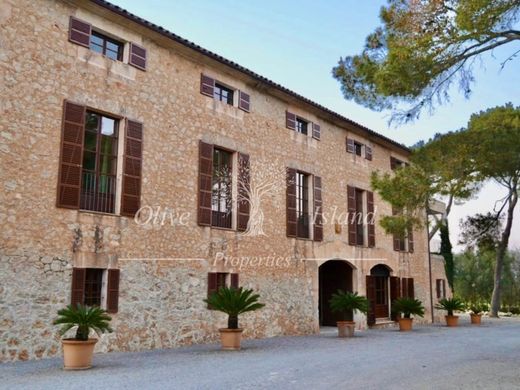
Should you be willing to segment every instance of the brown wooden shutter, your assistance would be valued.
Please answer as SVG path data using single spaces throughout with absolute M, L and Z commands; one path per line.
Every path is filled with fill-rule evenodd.
M 231 273 L 230 276 L 230 287 L 238 289 L 239 287 L 239 274 L 237 273 Z
M 147 52 L 145 48 L 138 45 L 134 43 L 130 43 L 129 64 L 141 70 L 146 70 L 147 60 Z
M 286 112 L 286 126 L 288 129 L 295 130 L 296 128 L 296 115 L 287 111 Z
M 408 231 L 408 251 L 411 253 L 415 252 L 414 251 L 414 243 L 413 234 L 413 230 L 410 228 Z
M 414 279 L 412 278 L 407 278 L 407 282 L 408 286 L 407 290 L 408 292 L 408 297 L 411 298 L 415 298 L 414 289 Z
M 371 247 L 375 247 L 375 222 L 372 216 L 368 222 L 367 231 L 368 229 L 368 246 Z M 373 192 L 367 191 L 367 214 L 371 214 L 373 216 L 374 212 L 374 197 Z
M 353 139 L 346 138 L 346 151 L 349 153 L 355 153 L 355 144 Z
M 210 226 L 212 217 L 212 186 L 213 164 L 213 145 L 202 142 L 204 141 L 199 141 L 199 166 L 198 189 L 198 224 L 204 226 Z
M 312 126 L 312 138 L 317 139 L 315 140 L 320 140 L 321 134 L 321 129 L 319 124 L 315 123 L 313 123 Z
M 396 169 L 398 165 L 398 161 L 393 157 L 390 157 L 390 164 L 391 170 L 395 170 Z
M 86 268 L 72 268 L 72 275 L 71 298 L 71 306 L 75 306 L 79 304 L 83 305 L 84 301 L 84 296 L 86 273 Z
M 391 305 L 397 299 L 401 297 L 400 284 L 400 278 L 395 276 L 391 276 L 390 279 L 390 299 Z M 392 320 L 397 321 L 399 316 L 399 313 L 392 312 L 391 317 Z
M 314 214 L 313 239 L 315 241 L 322 241 L 323 239 L 322 208 L 323 210 L 322 201 L 322 179 L 318 176 L 314 176 Z
M 356 191 L 355 187 L 351 186 L 347 186 L 347 194 L 348 200 L 347 204 L 348 216 L 348 241 L 349 245 L 357 245 L 357 233 L 356 218 L 357 220 L 356 211 Z
M 118 311 L 119 288 L 120 274 L 120 269 L 107 269 L 107 298 L 106 311 L 110 313 L 117 313 Z
M 250 95 L 242 91 L 239 91 L 239 95 L 238 108 L 246 112 L 250 112 Z
M 69 23 L 69 41 L 74 43 L 88 48 L 90 47 L 91 25 L 88 23 L 76 18 L 71 15 Z
M 393 247 L 394 251 L 400 251 L 400 236 L 395 234 L 393 236 Z
M 286 233 L 288 237 L 297 237 L 297 223 L 296 200 L 296 170 L 291 168 L 287 168 L 286 189 L 286 214 L 287 224 Z
M 365 158 L 370 161 L 372 161 L 372 148 L 366 145 L 365 146 Z
M 437 299 L 441 298 L 441 284 L 442 280 L 440 279 L 436 279 L 436 295 Z
M 446 298 L 446 283 L 445 279 L 443 279 L 441 280 L 442 284 L 442 298 Z
M 84 130 L 85 117 L 86 107 L 66 101 L 65 100 L 63 113 L 60 160 L 58 179 L 57 207 L 79 209 L 80 198 L 83 152 Z
M 208 273 L 208 283 L 207 298 L 209 298 L 212 294 L 217 292 L 218 288 L 218 273 Z M 211 305 L 208 304 L 207 307 L 209 309 L 213 309 Z
M 125 147 L 125 151 L 123 169 L 122 192 L 121 207 L 121 215 L 133 217 L 140 207 L 142 172 L 143 135 L 143 124 L 139 122 L 127 119 L 126 122 Z
M 369 302 L 367 316 L 367 325 L 374 325 L 376 321 L 375 314 L 376 296 L 376 292 L 375 277 L 367 274 L 366 279 L 366 296 Z
M 201 94 L 203 94 L 212 97 L 214 96 L 214 92 L 215 80 L 212 78 L 203 74 L 201 74 L 200 90 Z
M 239 182 L 238 185 L 238 196 L 239 196 L 237 208 L 238 209 L 237 226 L 237 231 L 246 231 L 250 216 L 250 204 L 249 200 L 250 182 L 250 162 L 249 155 L 241 153 L 238 153 L 238 170 L 239 168 L 238 177 Z

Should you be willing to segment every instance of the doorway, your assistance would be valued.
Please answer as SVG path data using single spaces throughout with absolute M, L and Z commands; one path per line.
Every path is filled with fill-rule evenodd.
M 386 318 L 390 317 L 389 306 L 389 281 L 390 273 L 389 269 L 385 265 L 379 264 L 372 268 L 370 274 L 373 278 L 373 286 L 374 290 L 373 294 L 374 300 L 373 299 L 374 309 L 373 307 L 375 318 Z
M 352 273 L 353 269 L 351 265 L 345 261 L 339 260 L 329 260 L 321 265 L 319 268 L 319 318 L 321 326 L 336 326 L 336 322 L 341 319 L 341 314 L 333 312 L 330 308 L 329 301 L 333 294 L 337 292 L 338 289 L 351 292 L 353 287 L 352 284 Z

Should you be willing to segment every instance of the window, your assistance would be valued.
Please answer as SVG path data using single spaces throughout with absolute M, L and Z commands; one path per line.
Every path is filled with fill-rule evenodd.
M 308 122 L 298 117 L 296 119 L 296 125 L 295 129 L 297 133 L 300 133 L 306 135 L 308 134 Z
M 101 297 L 103 276 L 103 269 L 87 268 L 85 276 L 85 281 L 84 300 L 83 304 L 87 306 L 101 306 L 102 301 Z
M 364 193 L 365 191 L 356 188 L 356 245 L 365 245 L 365 224 L 364 226 L 365 219 L 363 201 Z
M 436 282 L 436 288 L 437 298 L 439 299 L 446 298 L 446 289 L 445 280 L 443 279 L 437 279 Z
M 233 154 L 230 152 L 215 148 L 213 152 L 213 167 L 212 190 L 212 226 L 227 228 L 232 228 L 232 208 L 233 204 L 232 199 L 232 160 Z
M 296 205 L 297 227 L 297 237 L 302 238 L 309 238 L 310 234 L 309 215 L 309 176 L 301 172 L 296 172 Z
M 80 201 L 80 209 L 108 213 L 115 213 L 116 180 L 117 166 L 118 120 L 94 112 L 86 111 L 84 138 L 83 161 Z
M 209 272 L 208 275 L 208 295 L 207 293 L 208 298 L 213 294 L 217 292 L 220 288 L 228 286 L 232 288 L 239 288 L 239 276 L 237 273 L 215 272 Z M 212 309 L 212 307 L 208 305 L 208 309 Z
M 233 90 L 218 83 L 215 83 L 214 90 L 214 97 L 215 99 L 226 103 L 229 105 L 233 105 L 233 96 L 234 92 Z
M 92 31 L 90 38 L 90 50 L 94 51 L 104 55 L 109 58 L 115 60 L 122 61 L 123 53 L 123 44 L 115 40 L 97 32 Z
M 390 157 L 390 165 L 392 170 L 397 170 L 395 169 L 405 167 L 409 165 L 409 163 L 402 161 L 394 157 Z
M 362 154 L 362 150 L 363 146 L 361 143 L 355 142 L 354 143 L 354 153 L 359 156 L 363 155 Z

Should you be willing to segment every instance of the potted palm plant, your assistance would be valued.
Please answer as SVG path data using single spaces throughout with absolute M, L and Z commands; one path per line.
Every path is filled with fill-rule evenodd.
M 100 336 L 103 332 L 112 332 L 110 325 L 111 317 L 102 309 L 98 307 L 89 307 L 78 304 L 77 306 L 70 305 L 65 308 L 58 311 L 58 317 L 54 322 L 55 325 L 62 325 L 60 332 L 62 336 L 71 329 L 76 328 L 75 338 L 62 338 L 63 353 L 64 355 L 64 369 L 69 370 L 78 370 L 91 368 L 94 348 L 98 340 L 97 338 L 88 338 L 92 330 Z
M 246 312 L 257 310 L 265 306 L 264 304 L 258 302 L 259 294 L 253 294 L 253 289 L 234 288 L 223 287 L 204 300 L 212 309 L 220 311 L 228 315 L 228 327 L 219 329 L 221 340 L 222 350 L 240 350 L 241 338 L 243 330 L 238 325 L 238 316 Z
M 479 325 L 481 324 L 481 320 L 482 314 L 484 311 L 488 310 L 488 308 L 487 304 L 481 303 L 475 303 L 470 305 L 469 310 L 470 308 L 470 314 L 471 324 Z
M 419 300 L 413 298 L 403 297 L 395 300 L 392 304 L 392 311 L 395 313 L 400 315 L 398 319 L 400 331 L 408 331 L 412 330 L 413 319 L 411 315 L 422 317 L 424 316 L 425 308 Z
M 368 301 L 366 297 L 358 295 L 358 292 L 346 292 L 342 290 L 338 290 L 337 293 L 334 293 L 329 301 L 331 311 L 340 313 L 342 320 L 337 322 L 338 332 L 338 337 L 353 337 L 355 326 L 353 319 L 354 312 L 357 311 L 366 314 L 368 310 Z
M 454 315 L 454 311 L 464 310 L 465 306 L 463 302 L 459 299 L 454 297 L 455 298 L 445 298 L 441 299 L 435 307 L 436 309 L 443 310 L 447 311 L 447 315 L 445 317 L 447 326 L 454 327 L 458 326 L 458 316 Z

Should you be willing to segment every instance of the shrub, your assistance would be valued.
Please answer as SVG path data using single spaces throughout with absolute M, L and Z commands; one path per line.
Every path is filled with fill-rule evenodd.
M 448 315 L 449 316 L 453 316 L 454 311 L 460 311 L 465 309 L 465 306 L 463 302 L 459 299 L 454 297 L 455 298 L 445 298 L 441 299 L 435 307 L 437 309 L 442 310 L 446 310 Z
M 368 301 L 366 297 L 358 295 L 358 292 L 346 292 L 342 290 L 338 290 L 337 293 L 334 293 L 329 301 L 330 307 L 333 312 L 337 312 L 341 313 L 342 319 L 348 321 L 353 321 L 353 315 L 354 311 L 358 311 L 362 313 L 367 313 L 368 309 Z
M 416 299 L 412 298 L 403 297 L 395 300 L 392 304 L 392 311 L 397 314 L 402 314 L 404 318 L 411 318 L 411 315 L 416 315 L 423 318 L 425 310 L 424 307 L 420 301 Z
M 61 335 L 63 335 L 72 328 L 77 327 L 75 338 L 77 340 L 86 341 L 89 337 L 90 331 L 93 330 L 99 335 L 105 332 L 112 332 L 109 322 L 111 321 L 111 317 L 106 313 L 106 311 L 98 307 L 90 307 L 79 304 L 76 306 L 70 305 L 65 308 L 58 311 L 58 318 L 53 323 L 56 325 L 63 325 L 60 331 Z

